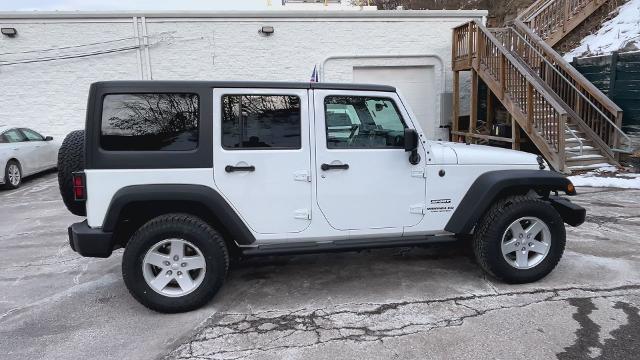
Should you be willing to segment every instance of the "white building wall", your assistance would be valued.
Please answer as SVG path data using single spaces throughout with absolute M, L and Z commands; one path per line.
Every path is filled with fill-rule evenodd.
M 18 31 L 16 38 L 0 37 L 0 124 L 25 125 L 60 139 L 69 131 L 83 127 L 89 85 L 95 81 L 129 79 L 183 80 L 250 80 L 309 81 L 314 66 L 321 67 L 323 81 L 353 82 L 353 66 L 434 66 L 436 95 L 451 91 L 451 29 L 464 22 L 487 15 L 485 11 L 448 12 L 420 12 L 420 16 L 403 17 L 392 11 L 388 16 L 372 15 L 382 12 L 362 12 L 352 16 L 328 12 L 311 16 L 287 11 L 287 15 L 234 13 L 225 17 L 219 13 L 191 15 L 159 14 L 147 15 L 144 22 L 138 13 L 128 16 L 117 14 L 109 15 L 89 13 L 42 15 L 29 17 L 14 13 L 0 13 L 0 24 L 4 27 L 15 27 Z M 144 48 L 135 37 L 134 16 L 138 17 L 137 30 L 141 40 L 145 32 L 149 35 L 148 64 Z M 435 108 L 434 121 L 425 129 L 430 137 L 438 136 L 439 108 Z M 276 32 L 268 37 L 257 32 L 264 25 L 273 26 Z M 79 58 L 41 61 L 43 57 L 72 56 L 87 55 Z M 76 46 L 60 50 L 23 53 L 18 52 L 65 47 Z M 87 54 L 122 49 L 126 50 L 96 55 Z M 25 60 L 37 62 L 11 64 Z

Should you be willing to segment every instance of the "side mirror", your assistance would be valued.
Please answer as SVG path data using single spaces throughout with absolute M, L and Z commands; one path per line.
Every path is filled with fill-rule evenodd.
M 418 152 L 419 136 L 415 129 L 411 129 L 407 128 L 404 132 L 404 147 L 406 152 L 411 152 L 409 160 L 412 165 L 417 165 L 420 161 L 420 156 Z
M 408 152 L 416 150 L 418 146 L 419 137 L 417 133 L 414 129 L 410 129 L 408 128 L 404 130 L 404 147 L 406 152 Z
M 47 141 L 52 141 L 53 139 L 53 137 L 51 136 L 46 136 L 44 140 Z

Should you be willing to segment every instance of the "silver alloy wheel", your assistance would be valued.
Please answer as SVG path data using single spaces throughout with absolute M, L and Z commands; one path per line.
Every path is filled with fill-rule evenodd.
M 168 239 L 159 242 L 150 248 L 147 252 L 143 260 L 142 265 L 143 275 L 146 282 L 153 290 L 162 295 L 169 297 L 180 297 L 189 294 L 198 288 L 204 279 L 206 270 L 206 263 L 201 251 L 194 244 L 182 239 Z
M 501 245 L 501 249 L 504 259 L 513 267 L 519 269 L 529 269 L 536 266 L 545 259 L 549 251 L 551 244 L 551 235 L 549 227 L 541 220 L 535 217 L 522 217 L 512 223 L 503 234 Z
M 21 180 L 21 176 L 19 167 L 16 163 L 11 163 L 8 168 L 8 179 L 11 185 L 15 187 L 19 185 Z

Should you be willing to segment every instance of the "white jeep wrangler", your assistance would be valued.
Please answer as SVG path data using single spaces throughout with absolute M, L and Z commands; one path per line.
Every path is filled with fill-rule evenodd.
M 87 219 L 68 228 L 71 247 L 82 256 L 109 257 L 115 248 L 125 247 L 122 264 L 124 282 L 133 296 L 145 306 L 164 313 L 193 310 L 209 301 L 221 287 L 228 269 L 230 254 L 238 256 L 333 251 L 419 245 L 431 242 L 471 238 L 479 265 L 488 273 L 509 283 L 532 282 L 545 276 L 557 265 L 565 246 L 565 222 L 575 227 L 584 221 L 586 210 L 558 196 L 558 190 L 572 196 L 576 192 L 570 181 L 556 171 L 544 170 L 545 162 L 534 154 L 488 147 L 427 140 L 410 109 L 392 86 L 306 83 L 124 81 L 94 83 L 90 90 L 85 130 L 69 133 L 60 151 L 58 168 L 61 194 L 70 211 Z

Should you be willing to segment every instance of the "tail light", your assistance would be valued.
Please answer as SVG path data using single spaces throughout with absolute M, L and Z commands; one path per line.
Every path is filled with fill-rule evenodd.
M 86 180 L 84 172 L 76 172 L 72 174 L 73 187 L 74 199 L 77 201 L 82 201 L 86 200 Z

